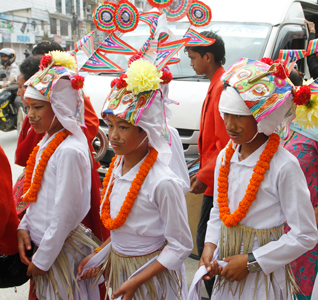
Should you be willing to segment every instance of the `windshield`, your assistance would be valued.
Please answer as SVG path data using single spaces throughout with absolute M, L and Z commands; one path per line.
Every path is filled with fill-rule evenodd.
M 207 30 L 211 30 L 219 34 L 224 40 L 226 51 L 226 61 L 224 68 L 226 69 L 242 57 L 247 57 L 253 59 L 260 59 L 263 55 L 268 37 L 271 29 L 269 25 L 263 25 L 247 23 L 239 23 L 211 22 L 209 25 L 201 28 L 195 28 L 196 31 L 201 32 Z M 136 49 L 139 50 L 150 35 L 149 26 L 141 22 L 135 31 L 123 34 L 119 37 Z M 179 53 L 181 60 L 180 64 L 168 65 L 174 77 L 191 77 L 196 75 L 192 68 L 187 54 L 186 54 L 182 48 Z M 188 22 L 176 22 L 172 23 L 169 23 L 169 27 L 175 35 L 177 39 L 181 39 L 190 25 Z M 107 52 L 106 56 L 121 67 L 125 69 L 127 68 L 127 62 L 130 56 L 129 55 L 115 54 L 108 54 Z

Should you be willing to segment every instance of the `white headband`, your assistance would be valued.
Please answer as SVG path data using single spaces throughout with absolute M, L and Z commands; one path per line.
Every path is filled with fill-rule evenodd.
M 250 110 L 247 106 L 244 101 L 239 94 L 233 87 L 229 86 L 222 92 L 220 99 L 219 106 L 219 110 L 221 114 L 223 113 L 227 113 L 235 115 L 242 115 L 247 116 L 252 114 Z
M 28 86 L 24 95 L 24 98 L 32 98 L 32 99 L 44 101 L 48 102 L 50 101 L 35 88 L 30 86 Z

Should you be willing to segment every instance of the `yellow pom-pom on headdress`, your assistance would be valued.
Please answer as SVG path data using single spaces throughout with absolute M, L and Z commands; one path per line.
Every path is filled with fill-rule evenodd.
M 51 56 L 53 61 L 54 61 L 54 66 L 63 66 L 71 70 L 75 71 L 76 69 L 76 62 L 73 56 L 66 52 L 58 51 L 52 51 L 47 54 Z
M 136 95 L 140 94 L 141 92 L 148 91 L 156 90 L 160 88 L 160 82 L 163 81 L 159 78 L 162 76 L 162 72 L 158 72 L 157 68 L 153 64 L 146 60 L 140 59 L 131 63 L 126 73 L 128 77 L 124 79 L 128 84 L 126 89 Z
M 296 117 L 294 121 L 294 122 L 298 122 L 299 127 L 303 127 L 305 129 L 309 129 L 313 127 L 318 127 L 318 95 L 312 95 L 310 101 L 305 105 L 298 105 L 296 109 Z

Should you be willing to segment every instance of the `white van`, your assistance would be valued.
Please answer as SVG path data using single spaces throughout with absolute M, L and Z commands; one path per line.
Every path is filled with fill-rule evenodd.
M 305 18 L 318 23 L 318 6 L 316 1 L 312 0 L 303 1 L 287 0 L 269 0 L 265 1 L 255 0 L 225 0 L 221 1 L 203 0 L 210 5 L 212 12 L 212 21 L 208 26 L 194 29 L 200 32 L 210 30 L 217 32 L 224 39 L 226 51 L 226 60 L 225 69 L 242 57 L 257 59 L 264 57 L 278 58 L 280 49 L 307 49 L 308 32 L 305 22 Z M 170 67 L 174 79 L 170 84 L 170 98 L 180 103 L 180 105 L 169 105 L 172 112 L 170 124 L 178 130 L 182 140 L 186 159 L 198 157 L 198 138 L 201 109 L 210 82 L 202 76 L 197 76 L 190 65 L 190 61 L 186 54 L 181 50 L 181 62 Z M 87 75 L 84 88 L 85 94 L 90 97 L 97 114 L 100 115 L 104 101 L 110 90 L 110 83 L 118 74 L 95 74 Z M 125 34 L 120 37 L 138 50 L 149 36 L 149 26 L 141 22 L 136 30 Z M 188 19 L 186 18 L 169 25 L 176 37 L 181 39 L 190 25 Z M 107 54 L 110 59 L 123 68 L 127 67 L 128 56 L 121 55 Z M 298 68 L 305 73 L 308 79 L 309 75 L 306 60 L 298 61 Z M 107 166 L 113 153 L 109 150 L 107 154 L 101 161 L 103 168 Z M 101 119 L 100 126 L 107 135 L 107 127 Z

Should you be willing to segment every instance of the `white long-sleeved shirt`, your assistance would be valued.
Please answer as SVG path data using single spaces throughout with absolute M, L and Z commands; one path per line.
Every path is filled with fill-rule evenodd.
M 171 135 L 171 148 L 172 156 L 170 161 L 169 166 L 171 169 L 182 181 L 183 191 L 185 195 L 189 190 L 190 188 L 190 182 L 189 173 L 185 159 L 182 143 L 178 131 L 173 127 L 169 125 L 168 125 Z
M 278 241 L 273 241 L 261 247 L 254 242 L 253 253 L 257 261 L 266 275 L 289 263 L 307 251 L 313 248 L 317 242 L 318 236 L 314 213 L 312 207 L 310 200 L 310 196 L 305 177 L 296 158 L 283 148 L 279 147 L 276 153 L 273 157 L 270 163 L 270 167 L 267 171 L 258 191 L 256 200 L 251 205 L 248 212 L 245 217 L 240 223 L 244 225 L 259 229 L 271 228 L 283 224 L 286 220 L 291 229 L 288 233 L 283 235 Z M 239 162 L 238 147 L 232 157 L 230 164 L 228 196 L 230 213 L 234 213 L 244 196 L 255 166 L 267 142 L 266 142 L 247 158 Z M 219 217 L 219 210 L 217 199 L 215 196 L 214 205 L 209 218 L 205 242 L 210 242 L 217 245 L 219 241 L 221 221 Z M 225 148 L 220 153 L 217 160 L 215 171 L 215 178 L 218 178 L 221 159 L 224 156 Z M 217 180 L 214 189 L 214 194 L 217 195 Z
M 88 212 L 90 207 L 91 170 L 88 151 L 88 147 L 70 134 L 59 146 L 55 151 L 49 160 L 44 172 L 41 183 L 41 187 L 37 195 L 37 201 L 31 204 L 21 222 L 18 229 L 24 229 L 28 231 L 33 242 L 39 247 L 34 255 L 32 260 L 35 265 L 42 270 L 46 271 L 51 267 L 62 248 L 65 240 L 69 233 L 76 228 Z M 47 134 L 39 144 L 40 147 L 36 159 L 36 166 L 38 163 L 41 155 L 49 143 L 55 135 L 48 138 Z
M 173 172 L 158 159 L 153 165 L 144 181 L 135 201 L 132 209 L 123 226 L 111 232 L 112 247 L 119 252 L 128 255 L 145 255 L 153 252 L 162 246 L 167 239 L 168 243 L 159 255 L 158 260 L 162 265 L 171 270 L 178 270 L 192 250 L 192 238 L 188 223 L 186 203 L 182 189 L 182 182 Z M 122 176 L 122 161 L 114 172 L 114 184 L 110 198 L 111 206 L 111 218 L 114 219 L 117 215 L 120 209 L 132 183 L 144 159 Z

